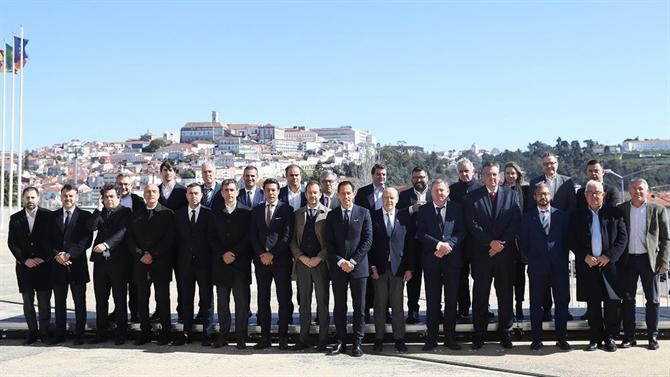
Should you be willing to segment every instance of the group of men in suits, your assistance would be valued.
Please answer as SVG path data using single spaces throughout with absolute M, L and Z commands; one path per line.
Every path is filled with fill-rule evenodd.
M 38 189 L 28 186 L 22 194 L 24 209 L 11 216 L 8 244 L 17 261 L 16 272 L 30 334 L 25 343 L 47 338 L 52 290 L 55 297 L 56 332 L 49 342 L 60 343 L 65 339 L 65 302 L 69 286 L 75 303 L 75 345 L 83 342 L 86 314 L 85 292 L 89 277 L 85 251 L 92 246 L 93 284 L 96 300 L 96 342 L 107 341 L 109 321 L 115 322 L 114 343 L 125 343 L 128 318 L 141 324 L 135 345 L 151 342 L 151 319 L 160 320 L 159 344 L 181 345 L 192 341 L 193 323 L 202 323 L 205 330 L 202 345 L 227 346 L 231 329 L 230 295 L 235 301 L 236 348 L 246 349 L 252 262 L 258 287 L 257 304 L 261 338 L 254 349 L 270 348 L 271 290 L 274 281 L 279 310 L 279 349 L 288 349 L 288 327 L 294 311 L 292 280 L 296 280 L 301 332 L 293 350 L 308 348 L 313 291 L 317 301 L 318 351 L 327 351 L 331 282 L 337 343 L 330 353 L 347 353 L 347 302 L 350 293 L 353 306 L 352 356 L 362 356 L 363 327 L 373 307 L 376 332 L 373 351 L 383 351 L 385 322 L 391 322 L 396 351 L 407 351 L 404 341 L 405 324 L 418 322 L 422 279 L 425 286 L 427 338 L 422 350 L 436 349 L 439 324 L 443 325 L 445 348 L 460 350 L 454 329 L 459 318 L 468 317 L 471 305 L 474 330 L 472 350 L 483 348 L 490 317 L 489 302 L 491 283 L 495 285 L 498 307 L 497 330 L 502 348 L 513 348 L 509 332 L 513 319 L 513 288 L 516 265 L 521 255 L 528 265 L 533 351 L 542 349 L 542 324 L 554 304 L 558 348 L 571 349 L 566 340 L 569 296 L 569 249 L 576 255 L 577 299 L 586 302 L 591 335 L 588 350 L 616 350 L 614 339 L 620 329 L 619 309 L 623 306 L 624 339 L 620 348 L 636 345 L 634 312 L 637 283 L 641 279 L 645 296 L 649 349 L 658 349 L 658 276 L 667 272 L 670 247 L 667 210 L 649 202 L 649 184 L 636 178 L 629 187 L 631 200 L 616 206 L 615 189 L 603 185 L 603 169 L 598 161 L 589 161 L 586 170 L 589 180 L 577 194 L 571 178 L 557 174 L 558 160 L 549 153 L 542 160 L 544 174 L 532 180 L 527 191 L 505 186 L 498 164 L 484 163 L 478 181 L 471 161 L 458 160 L 459 181 L 449 186 L 443 179 L 430 180 L 425 169 L 415 168 L 411 174 L 412 187 L 402 192 L 386 185 L 386 168 L 378 163 L 371 169 L 372 183 L 357 190 L 351 181 L 338 182 L 333 171 L 324 171 L 319 180 L 302 185 L 300 167 L 293 165 L 286 167 L 287 187 L 270 177 L 257 188 L 258 170 L 251 165 L 243 170 L 244 187 L 239 190 L 234 179 L 216 183 L 213 164 L 202 165 L 203 184 L 180 185 L 176 180 L 175 166 L 167 160 L 160 166 L 161 185 L 146 184 L 142 198 L 130 192 L 130 178 L 120 173 L 115 184 L 101 189 L 102 208 L 91 214 L 77 207 L 77 188 L 66 184 L 61 191 L 62 208 L 51 213 L 38 207 Z M 177 316 L 184 325 L 180 334 L 171 334 L 170 288 L 173 272 L 177 283 Z M 220 332 L 216 338 L 209 331 L 215 288 Z M 151 285 L 155 291 L 156 313 L 149 315 Z M 108 316 L 108 300 L 112 293 L 115 310 Z M 39 327 L 32 301 L 38 295 Z M 406 286 L 408 301 L 406 318 L 402 298 Z M 199 300 L 197 315 L 194 305 L 196 286 Z M 470 295 L 470 274 L 475 282 Z

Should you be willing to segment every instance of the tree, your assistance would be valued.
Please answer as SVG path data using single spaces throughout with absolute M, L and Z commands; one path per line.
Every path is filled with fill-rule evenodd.
M 148 153 L 153 153 L 158 150 L 158 149 L 167 145 L 167 143 L 162 139 L 153 139 L 148 146 L 143 148 L 141 152 Z

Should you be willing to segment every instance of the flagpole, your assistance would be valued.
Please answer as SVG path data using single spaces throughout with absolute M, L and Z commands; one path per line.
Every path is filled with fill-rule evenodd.
M 14 131 L 14 123 L 15 113 L 14 109 L 15 105 L 15 75 L 14 73 L 15 69 L 14 61 L 13 63 L 14 58 L 12 55 L 12 81 L 11 86 L 10 129 L 10 149 L 9 172 L 9 213 L 12 214 L 13 212 L 13 203 L 14 187 L 13 182 L 14 176 L 13 172 L 14 172 L 13 166 L 14 160 L 14 138 L 15 140 Z M 18 194 L 17 196 L 17 203 L 18 201 Z M 12 40 L 14 39 L 12 36 Z
M 1 152 L 2 158 L 0 161 L 0 229 L 5 229 L 5 171 L 6 149 L 6 74 L 7 66 L 6 57 L 7 53 L 5 51 L 5 55 L 3 59 L 2 82 L 2 119 Z M 3 39 L 3 46 L 7 45 Z
M 20 27 L 20 45 L 21 49 L 20 60 L 21 67 L 19 103 L 19 129 L 18 162 L 18 172 L 17 193 L 22 193 L 22 183 L 23 161 L 23 99 L 24 77 L 24 68 L 25 63 L 24 58 L 24 52 L 25 48 L 24 43 L 24 32 L 22 24 Z

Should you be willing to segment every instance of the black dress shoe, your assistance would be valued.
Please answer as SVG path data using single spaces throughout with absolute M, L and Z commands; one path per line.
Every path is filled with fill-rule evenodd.
M 543 343 L 540 341 L 535 340 L 537 341 L 532 341 L 532 343 L 530 345 L 530 349 L 533 351 L 538 351 L 542 350 L 543 346 Z
M 34 343 L 38 340 L 38 337 L 36 333 L 30 332 L 24 341 L 23 344 L 26 345 L 30 345 Z
M 278 348 L 281 350 L 288 350 L 289 348 L 288 344 L 288 340 L 286 339 L 280 339 L 279 341 Z
M 477 340 L 473 340 L 473 342 L 470 348 L 472 349 L 470 350 L 477 350 L 482 349 L 484 345 L 484 341 L 481 339 L 475 339 Z
M 172 345 L 175 346 L 182 346 L 187 343 L 188 339 L 188 335 L 184 334 L 180 334 L 173 340 Z
M 322 353 L 327 351 L 327 345 L 325 343 L 321 343 L 314 347 L 316 352 L 320 352 Z
M 649 340 L 649 342 L 647 348 L 650 350 L 658 350 L 659 348 L 659 344 L 656 337 L 651 337 Z
M 260 350 L 271 347 L 271 343 L 270 340 L 266 339 L 263 339 L 256 343 L 253 348 L 256 350 Z
M 412 311 L 414 310 L 410 310 L 408 313 L 406 321 L 406 324 L 416 324 L 418 321 L 418 312 Z
M 634 339 L 632 339 L 624 338 L 622 342 L 620 343 L 619 347 L 623 349 L 637 346 L 637 341 Z
M 453 340 L 446 340 L 444 343 L 444 347 L 445 347 L 451 350 L 458 351 L 462 349 L 462 346 L 452 339 Z
M 509 337 L 505 337 L 500 341 L 500 345 L 505 349 L 511 349 L 513 348 L 513 344 L 510 338 Z
M 107 336 L 103 335 L 97 335 L 89 342 L 92 344 L 97 344 L 106 342 L 108 340 Z
M 397 351 L 403 353 L 408 351 L 408 349 L 404 341 L 402 340 L 397 340 L 395 343 L 395 347 Z
M 427 341 L 422 347 L 422 351 L 430 351 L 436 348 L 437 346 L 437 342 L 433 341 Z
M 604 350 L 608 352 L 614 352 L 617 350 L 617 346 L 615 341 L 611 338 L 608 338 L 604 343 Z
M 380 340 L 376 340 L 374 343 L 373 350 L 375 352 L 382 352 L 384 347 L 383 346 L 383 341 Z
M 597 342 L 590 342 L 584 349 L 584 351 L 594 351 L 598 349 L 598 348 L 602 346 Z
M 48 340 L 47 344 L 50 345 L 55 345 L 60 344 L 65 342 L 65 336 L 63 335 L 56 335 Z
M 121 345 L 125 344 L 126 340 L 124 336 L 117 336 L 116 338 L 115 336 L 114 344 L 117 345 Z
M 149 333 L 144 332 L 140 332 L 142 333 L 139 333 L 134 342 L 134 345 L 138 346 L 143 345 L 150 342 L 151 341 Z
M 168 345 L 170 342 L 170 338 L 169 334 L 168 334 L 162 333 L 164 334 L 159 335 L 159 337 L 156 344 L 160 346 Z
M 293 351 L 300 351 L 309 348 L 306 344 L 301 342 L 297 342 L 296 344 L 290 347 L 290 350 Z
M 227 341 L 225 336 L 221 334 L 220 333 L 216 340 L 213 344 L 212 346 L 215 348 L 220 348 L 228 345 L 228 341 Z
M 355 357 L 359 357 L 363 356 L 363 352 L 360 344 L 354 344 L 354 345 L 351 352 L 351 356 Z
M 564 339 L 560 339 L 558 340 L 557 340 L 555 345 L 560 349 L 566 351 L 571 350 L 572 348 L 570 344 Z
M 206 347 L 212 346 L 211 345 L 211 340 L 209 336 L 205 335 L 204 335 L 201 341 L 201 346 Z
M 83 345 L 85 343 L 84 340 L 83 336 L 78 336 L 73 340 L 72 345 L 77 346 Z
M 236 347 L 237 349 L 242 350 L 246 349 L 247 347 L 246 343 L 242 341 L 243 342 L 237 342 Z
M 334 355 L 339 354 L 345 354 L 347 351 L 347 347 L 345 343 L 340 343 L 338 342 L 335 347 L 331 350 L 330 354 Z

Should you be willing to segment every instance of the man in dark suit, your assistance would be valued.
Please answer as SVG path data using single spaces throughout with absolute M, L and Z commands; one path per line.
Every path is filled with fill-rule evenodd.
M 256 186 L 256 183 L 258 172 L 256 167 L 250 165 L 245 168 L 243 173 L 244 187 L 239 190 L 237 201 L 248 208 L 252 209 L 261 204 L 266 203 L 262 189 Z M 217 207 L 216 209 L 221 209 Z
M 484 186 L 470 193 L 465 210 L 470 234 L 472 238 L 472 272 L 474 280 L 473 291 L 473 323 L 475 332 L 471 349 L 477 350 L 483 347 L 489 316 L 487 310 L 492 279 L 494 281 L 498 305 L 498 332 L 503 348 L 509 349 L 513 347 L 509 333 L 513 317 L 512 286 L 514 270 L 514 263 L 516 258 L 514 245 L 521 217 L 518 195 L 515 191 L 499 186 L 499 166 L 494 163 L 484 163 L 482 171 L 482 178 Z
M 326 223 L 326 243 L 328 252 L 330 272 L 335 305 L 334 310 L 337 344 L 332 354 L 346 353 L 347 290 L 351 290 L 353 309 L 353 326 L 354 338 L 352 356 L 358 357 L 363 355 L 361 345 L 364 335 L 363 327 L 366 295 L 367 281 L 369 274 L 368 253 L 372 244 L 372 226 L 369 210 L 354 204 L 354 185 L 349 181 L 343 181 L 338 184 L 338 195 L 341 205 L 328 213 Z
M 556 303 L 555 329 L 557 340 L 556 346 L 564 350 L 570 350 L 571 346 L 566 342 L 569 298 L 569 252 L 567 241 L 569 234 L 569 217 L 564 211 L 550 207 L 551 193 L 549 187 L 543 183 L 539 183 L 531 189 L 535 192 L 534 198 L 538 208 L 534 210 L 528 210 L 523 217 L 520 230 L 519 245 L 520 252 L 528 259 L 528 266 L 530 297 L 530 312 L 532 336 L 531 350 L 538 351 L 542 349 L 542 323 L 544 314 L 542 308 L 547 287 L 552 286 L 553 299 Z
M 291 206 L 294 212 L 300 208 L 305 206 L 307 202 L 304 191 L 301 184 L 302 178 L 302 172 L 299 166 L 292 164 L 285 167 L 285 173 L 287 180 L 287 185 L 281 188 L 279 192 L 279 200 Z
M 464 218 L 462 207 L 459 203 L 447 199 L 449 195 L 449 188 L 444 180 L 438 179 L 431 183 L 431 203 L 420 207 L 417 216 L 416 235 L 421 247 L 425 283 L 427 312 L 427 339 L 422 349 L 426 351 L 434 349 L 437 345 L 438 325 L 442 317 L 445 337 L 444 346 L 452 350 L 460 350 L 461 346 L 456 341 L 455 331 L 457 314 L 458 287 L 463 260 L 462 242 L 466 234 L 467 228 Z M 440 317 L 440 311 L 443 291 L 445 300 L 445 313 Z
M 248 319 L 250 299 L 251 271 L 251 252 L 249 242 L 249 234 L 251 214 L 251 210 L 237 200 L 238 194 L 237 185 L 235 181 L 231 179 L 223 180 L 221 192 L 223 208 L 213 210 L 212 218 L 209 225 L 208 238 L 212 252 L 212 280 L 217 289 L 217 309 L 219 320 L 220 332 L 213 346 L 218 348 L 228 344 L 228 337 L 231 325 L 230 300 L 231 291 L 235 301 L 235 322 L 236 348 L 245 350 L 248 331 Z
M 614 352 L 618 348 L 613 338 L 620 332 L 620 317 L 619 313 L 621 298 L 624 297 L 621 282 L 621 273 L 617 263 L 624 254 L 628 241 L 625 221 L 619 208 L 603 207 L 605 196 L 602 183 L 592 180 L 587 182 L 585 193 L 589 209 L 575 212 L 571 218 L 570 247 L 574 253 L 577 276 L 577 300 L 587 302 L 587 317 L 590 329 L 590 342 L 585 350 L 592 351 L 604 346 L 605 351 Z
M 603 204 L 604 207 L 615 207 L 619 202 L 621 198 L 621 194 L 615 186 L 611 186 L 604 183 L 604 170 L 599 161 L 594 159 L 588 161 L 585 171 L 587 180 L 595 180 L 602 183 L 606 194 L 604 203 Z M 586 187 L 582 187 L 577 191 L 576 198 L 576 209 L 583 210 L 588 207 L 584 193 Z
M 328 256 L 325 237 L 325 223 L 329 209 L 318 202 L 321 194 L 319 184 L 315 181 L 311 181 L 306 184 L 305 191 L 308 203 L 294 213 L 294 231 L 290 246 L 291 251 L 294 258 L 294 273 L 297 280 L 300 312 L 300 335 L 299 340 L 291 349 L 296 350 L 301 350 L 308 347 L 308 339 L 310 330 L 312 294 L 314 289 L 317 302 L 317 311 L 319 318 L 319 342 L 316 350 L 322 352 L 326 350 L 329 325 L 329 281 L 327 260 Z
M 132 185 L 129 173 L 119 173 L 116 178 L 116 186 L 121 190 L 120 203 L 121 205 L 130 209 L 134 212 L 143 211 L 145 208 L 145 204 L 143 198 L 136 194 L 132 193 Z M 128 307 L 130 311 L 130 321 L 133 323 L 139 323 L 139 318 L 137 312 L 137 290 L 133 280 L 133 275 L 131 272 L 128 276 L 129 279 L 128 284 Z M 133 265 L 132 257 L 129 260 L 128 271 L 132 271 Z
M 38 206 L 39 200 L 39 191 L 34 187 L 26 187 L 22 193 L 23 209 L 11 215 L 9 225 L 8 246 L 16 261 L 15 269 L 19 291 L 22 295 L 23 301 L 23 311 L 29 332 L 24 344 L 34 344 L 40 337 L 43 342 L 47 341 L 50 316 L 51 280 L 50 282 L 51 256 L 47 237 L 50 218 L 50 212 Z M 39 329 L 34 306 L 34 296 L 37 295 L 39 314 Z
M 221 187 L 219 183 L 216 180 L 216 168 L 214 164 L 210 162 L 206 162 L 201 165 L 201 172 L 203 184 L 201 185 L 202 193 L 202 199 L 201 203 L 202 205 L 211 209 L 216 200 L 220 200 L 221 197 L 219 192 Z
M 405 333 L 403 302 L 404 285 L 407 281 L 412 280 L 415 260 L 414 255 L 414 234 L 410 231 L 412 219 L 407 209 L 397 210 L 396 207 L 399 197 L 398 191 L 394 188 L 386 188 L 383 194 L 383 208 L 373 212 L 371 216 L 373 231 L 373 242 L 369 254 L 369 260 L 375 295 L 374 311 L 375 315 L 375 335 L 374 352 L 381 352 L 383 348 L 383 342 L 385 331 L 385 313 L 390 302 L 392 313 L 392 330 L 395 343 L 395 347 L 398 352 L 406 352 L 407 348 L 404 341 Z
M 320 203 L 324 205 L 327 209 L 334 209 L 340 205 L 336 190 L 337 186 L 338 177 L 331 169 L 326 169 L 321 172 L 320 179 L 321 187 L 321 196 Z
M 212 298 L 211 265 L 211 249 L 208 240 L 208 233 L 212 215 L 211 210 L 201 204 L 203 193 L 200 185 L 193 183 L 187 186 L 186 196 L 189 203 L 187 207 L 183 207 L 176 211 L 175 218 L 178 254 L 177 252 L 177 261 L 181 271 L 181 280 L 177 282 L 180 290 L 184 296 L 182 312 L 183 316 L 183 332 L 174 340 L 173 345 L 182 345 L 190 342 L 193 322 L 195 287 L 197 281 L 201 310 L 205 312 L 200 316 L 204 331 L 202 346 L 210 346 L 208 330 L 211 314 L 209 310 Z
M 114 185 L 106 185 L 100 190 L 103 206 L 102 210 L 95 210 L 91 218 L 90 230 L 97 231 L 90 259 L 94 265 L 93 278 L 96 306 L 96 336 L 92 343 L 99 343 L 107 340 L 106 334 L 108 327 L 108 302 L 111 289 L 115 308 L 114 315 L 116 327 L 115 334 L 115 344 L 120 345 L 125 343 L 128 319 L 127 306 L 127 289 L 129 260 L 131 255 L 125 242 L 126 232 L 133 214 L 130 209 L 120 205 L 120 190 Z
M 419 321 L 419 300 L 421 292 L 422 277 L 421 248 L 421 241 L 416 237 L 415 230 L 416 219 L 420 208 L 425 204 L 431 201 L 431 191 L 428 187 L 428 175 L 426 171 L 420 167 L 416 167 L 412 170 L 411 177 L 413 187 L 399 193 L 398 209 L 407 209 L 412 218 L 411 225 L 408 230 L 413 241 L 414 256 L 412 278 L 407 283 L 407 304 L 408 308 L 407 321 L 408 324 L 413 324 Z
M 650 195 L 648 183 L 644 179 L 638 178 L 629 184 L 630 201 L 622 203 L 619 207 L 623 214 L 627 227 L 629 238 L 627 249 L 621 264 L 623 271 L 624 292 L 623 311 L 624 339 L 620 346 L 624 348 L 636 345 L 635 334 L 635 314 L 638 279 L 641 280 L 646 302 L 645 308 L 648 343 L 648 349 L 656 351 L 659 347 L 657 339 L 658 333 L 659 311 L 659 275 L 667 274 L 670 255 L 670 233 L 667 209 L 659 205 L 648 201 Z
M 385 183 L 387 179 L 387 171 L 384 165 L 377 163 L 371 168 L 372 183 L 358 189 L 354 201 L 355 204 L 366 209 L 371 213 L 375 210 L 382 208 L 383 204 L 383 192 L 386 188 Z M 371 278 L 367 283 L 365 303 L 366 301 L 365 319 L 366 323 L 371 322 L 370 311 L 374 304 L 374 289 Z M 390 314 L 387 310 L 385 317 L 390 321 Z
M 575 185 L 572 178 L 557 173 L 559 164 L 555 154 L 548 152 L 543 155 L 542 164 L 544 174 L 534 178 L 530 181 L 529 185 L 532 189 L 536 185 L 541 182 L 545 183 L 549 187 L 552 198 L 551 206 L 564 211 L 570 216 L 576 208 L 577 202 L 577 198 L 575 194 Z M 544 316 L 544 321 L 549 321 L 552 319 L 551 310 L 552 305 L 551 288 L 551 284 L 545 293 L 545 303 L 543 304 Z M 526 209 L 531 210 L 535 208 L 537 203 L 535 202 L 533 190 L 528 190 L 528 196 L 525 201 Z M 572 317 L 568 312 L 568 320 Z
M 137 288 L 138 310 L 141 330 L 135 341 L 135 345 L 141 345 L 150 342 L 151 325 L 149 314 L 149 306 L 150 288 L 153 283 L 155 293 L 156 309 L 161 325 L 161 332 L 158 338 L 157 345 L 165 345 L 169 343 L 171 330 L 170 299 L 170 282 L 172 278 L 172 254 L 175 229 L 173 211 L 159 203 L 159 188 L 154 184 L 150 184 L 144 187 L 145 210 L 133 214 L 132 220 L 128 233 L 127 242 L 134 259 L 134 268 L 133 272 Z
M 466 204 L 467 198 L 470 193 L 482 187 L 481 183 L 475 177 L 475 169 L 473 164 L 468 158 L 462 158 L 457 161 L 457 171 L 459 178 L 457 182 L 449 186 L 449 201 L 460 204 L 463 209 Z M 471 304 L 470 282 L 471 268 L 471 256 L 473 252 L 473 242 L 468 239 L 467 232 L 462 241 L 461 245 L 463 261 L 460 273 L 458 299 L 458 316 L 464 320 L 469 318 L 469 312 Z
M 68 286 L 71 291 L 75 307 L 75 316 L 76 320 L 74 345 L 82 345 L 87 318 L 86 305 L 86 284 L 90 281 L 86 251 L 91 246 L 93 239 L 93 234 L 89 229 L 91 218 L 91 213 L 79 209 L 76 205 L 78 200 L 77 189 L 69 183 L 61 188 L 61 199 L 62 207 L 52 213 L 49 236 L 53 260 L 51 274 L 55 301 L 56 333 L 51 342 L 53 344 L 61 343 L 65 340 L 66 324 L 66 303 L 68 292 Z
M 272 281 L 274 280 L 277 292 L 277 298 L 279 306 L 279 348 L 283 350 L 288 349 L 288 328 L 292 293 L 291 278 L 292 259 L 289 249 L 289 243 L 291 239 L 293 223 L 293 211 L 290 205 L 278 200 L 279 184 L 277 180 L 273 178 L 264 180 L 263 187 L 266 203 L 253 209 L 250 230 L 250 239 L 256 267 L 255 271 L 258 289 L 258 321 L 261 327 L 261 340 L 255 345 L 253 349 L 263 349 L 271 346 L 270 334 L 271 314 L 270 302 Z

